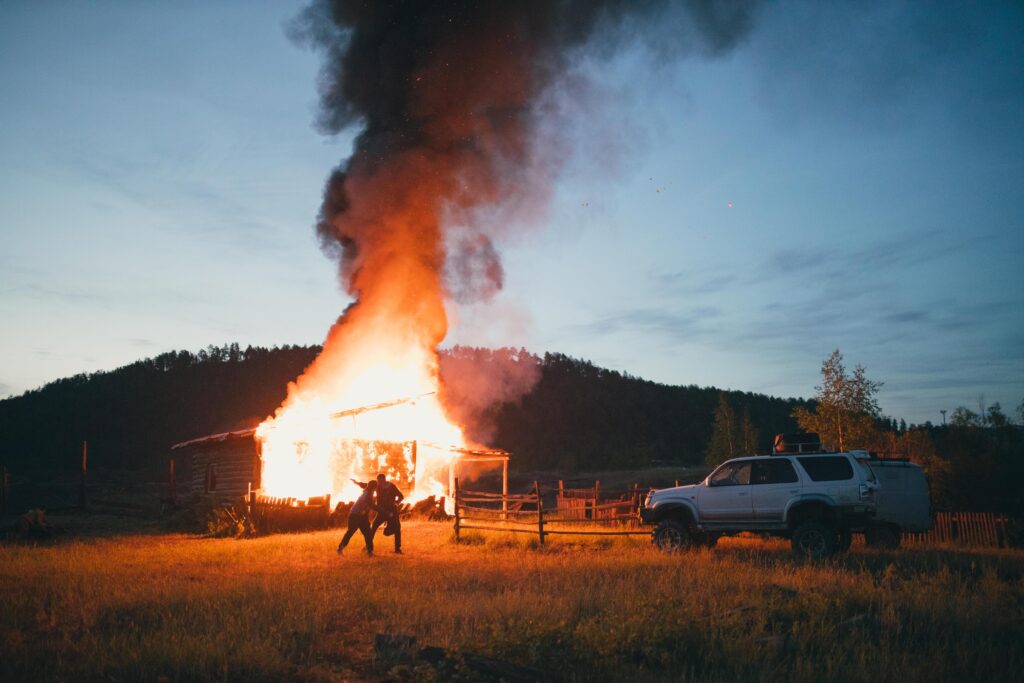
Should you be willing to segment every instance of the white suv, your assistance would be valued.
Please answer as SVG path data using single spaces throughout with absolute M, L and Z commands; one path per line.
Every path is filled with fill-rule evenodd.
M 824 558 L 849 547 L 851 532 L 865 530 L 874 515 L 877 481 L 869 466 L 861 462 L 851 453 L 831 453 L 818 452 L 737 458 L 724 462 L 699 484 L 650 491 L 640 512 L 643 523 L 653 525 L 652 541 L 665 551 L 679 551 L 695 545 L 714 546 L 720 535 L 744 532 L 759 532 L 791 538 L 794 554 L 803 557 Z

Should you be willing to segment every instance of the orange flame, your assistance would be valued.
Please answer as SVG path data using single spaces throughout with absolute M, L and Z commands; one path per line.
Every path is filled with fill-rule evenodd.
M 405 443 L 403 469 L 415 482 L 415 490 L 405 492 L 411 502 L 429 495 L 445 495 L 449 464 L 457 457 L 450 449 L 465 446 L 462 431 L 448 420 L 437 398 L 436 356 L 431 352 L 425 354 L 414 349 L 399 357 L 375 358 L 355 372 L 348 384 L 332 395 L 326 391 L 329 386 L 294 394 L 273 418 L 268 418 L 258 428 L 256 434 L 261 443 L 263 493 L 270 496 L 304 498 L 332 493 L 332 500 L 353 500 L 361 491 L 351 479 L 366 481 L 381 472 L 391 475 L 382 456 L 375 458 L 362 444 L 381 441 Z M 387 403 L 384 407 L 372 408 L 374 403 Z M 394 401 L 396 397 L 410 398 L 404 402 Z M 415 456 L 409 442 L 416 441 Z

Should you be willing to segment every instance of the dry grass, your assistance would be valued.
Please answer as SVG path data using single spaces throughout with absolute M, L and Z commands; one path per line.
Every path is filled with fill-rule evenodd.
M 553 540 L 543 549 L 528 537 L 475 536 L 476 543 L 453 545 L 448 524 L 406 524 L 406 555 L 392 556 L 389 539 L 379 538 L 378 557 L 365 557 L 357 537 L 344 558 L 334 555 L 338 532 L 281 535 L 253 540 L 204 539 L 182 535 L 119 536 L 40 547 L 0 547 L 0 680 L 378 680 L 387 675 L 419 680 L 432 674 L 427 668 L 389 668 L 373 658 L 373 633 L 386 632 L 415 634 L 418 643 L 483 654 L 537 668 L 567 680 L 997 680 L 1017 680 L 1024 661 L 1024 556 L 1018 551 L 907 550 L 889 554 L 857 549 L 841 560 L 821 565 L 794 564 L 784 543 L 726 538 L 717 549 L 673 557 L 658 553 L 644 538 Z

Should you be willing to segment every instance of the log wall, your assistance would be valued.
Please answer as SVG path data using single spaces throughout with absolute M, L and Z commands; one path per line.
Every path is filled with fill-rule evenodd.
M 218 441 L 212 440 L 190 443 L 175 449 L 175 458 L 187 458 L 191 464 L 191 476 L 189 487 L 191 494 L 210 498 L 217 502 L 230 502 L 246 495 L 251 485 L 254 490 L 260 486 L 260 460 L 257 442 L 253 435 L 237 437 L 233 436 Z M 212 490 L 208 490 L 212 465 L 215 470 L 216 482 Z

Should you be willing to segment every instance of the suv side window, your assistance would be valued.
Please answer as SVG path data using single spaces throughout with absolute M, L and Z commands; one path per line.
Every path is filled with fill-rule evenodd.
M 710 486 L 724 486 L 747 485 L 750 483 L 751 468 L 751 461 L 745 461 L 724 465 L 711 476 L 709 482 Z
M 852 466 L 845 457 L 838 456 L 818 456 L 814 457 L 797 457 L 798 461 L 813 481 L 843 481 L 852 479 L 855 475 Z
M 753 463 L 751 483 L 755 485 L 762 484 L 793 483 L 798 482 L 798 477 L 794 468 L 787 458 L 767 458 Z

